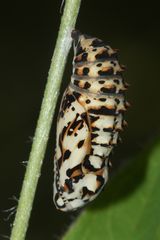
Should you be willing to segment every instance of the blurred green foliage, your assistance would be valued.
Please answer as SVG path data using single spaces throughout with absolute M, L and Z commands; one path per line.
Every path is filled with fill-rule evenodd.
M 108 187 L 98 199 L 93 203 L 91 207 L 87 208 L 78 219 L 75 224 L 73 224 L 63 240 L 70 240 L 74 239 L 79 240 L 90 240 L 88 239 L 96 240 L 100 239 L 119 240 L 159 240 L 160 238 L 160 189 L 159 185 L 160 179 L 160 175 L 159 171 L 160 167 L 160 141 L 149 148 L 144 152 L 131 160 L 130 163 L 113 178 Z

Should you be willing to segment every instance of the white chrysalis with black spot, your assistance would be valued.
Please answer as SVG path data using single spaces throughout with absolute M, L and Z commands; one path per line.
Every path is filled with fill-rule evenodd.
M 75 54 L 73 62 L 73 74 L 71 77 L 71 82 L 65 92 L 62 100 L 61 107 L 58 118 L 57 129 L 57 136 L 54 173 L 55 174 L 54 185 L 54 201 L 56 208 L 65 211 L 75 210 L 83 206 L 97 197 L 107 181 L 108 177 L 109 157 L 113 147 L 117 144 L 119 133 L 126 123 L 123 119 L 123 114 L 129 104 L 125 100 L 124 95 L 127 85 L 122 78 L 122 74 L 124 67 L 120 65 L 117 59 L 117 51 L 112 48 L 99 39 L 82 34 L 78 31 L 73 31 L 72 36 L 74 40 L 74 47 Z

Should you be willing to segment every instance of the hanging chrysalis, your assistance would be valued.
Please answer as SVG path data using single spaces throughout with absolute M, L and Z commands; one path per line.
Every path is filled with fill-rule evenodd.
M 73 30 L 72 35 L 74 42 L 73 74 L 71 77 L 71 81 L 63 96 L 59 113 L 57 127 L 57 136 L 54 173 L 55 174 L 54 185 L 54 201 L 56 208 L 65 211 L 76 210 L 96 198 L 103 188 L 107 181 L 108 177 L 109 158 L 113 148 L 117 143 L 119 136 L 119 131 L 121 131 L 126 123 L 123 119 L 124 112 L 129 105 L 125 98 L 124 93 L 127 89 L 127 85 L 122 78 L 122 74 L 124 67 L 120 65 L 117 59 L 117 50 L 113 49 L 101 40 L 97 38 L 82 34 L 78 31 Z

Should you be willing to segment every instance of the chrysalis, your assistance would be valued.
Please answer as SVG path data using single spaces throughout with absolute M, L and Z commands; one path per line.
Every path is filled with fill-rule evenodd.
M 120 65 L 117 59 L 117 50 L 113 49 L 107 44 L 97 38 L 82 34 L 78 31 L 74 30 L 71 35 L 74 41 L 73 73 L 71 77 L 71 81 L 64 94 L 62 101 L 58 118 L 57 129 L 56 154 L 55 153 L 54 172 L 55 176 L 54 183 L 54 201 L 56 208 L 65 211 L 76 210 L 96 198 L 103 188 L 107 181 L 108 177 L 109 158 L 113 148 L 117 143 L 119 136 L 119 131 L 121 131 L 126 123 L 123 119 L 124 112 L 129 105 L 125 98 L 124 93 L 127 89 L 127 85 L 122 78 L 122 74 L 124 67 Z

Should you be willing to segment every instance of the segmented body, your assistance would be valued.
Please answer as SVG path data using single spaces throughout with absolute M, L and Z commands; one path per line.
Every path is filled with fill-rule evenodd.
M 107 45 L 99 39 L 80 34 L 77 30 L 72 33 L 75 46 L 75 54 L 73 62 L 73 74 L 71 78 L 71 82 L 65 92 L 62 100 L 61 107 L 58 118 L 57 131 L 57 145 L 55 159 L 54 201 L 57 208 L 63 211 L 75 210 L 83 206 L 94 199 L 100 192 L 104 186 L 108 178 L 109 157 L 113 147 L 117 144 L 119 133 L 122 129 L 125 123 L 123 119 L 123 114 L 129 104 L 125 101 L 124 92 L 127 86 L 122 77 L 122 72 L 124 69 L 119 63 L 117 59 L 117 51 Z

